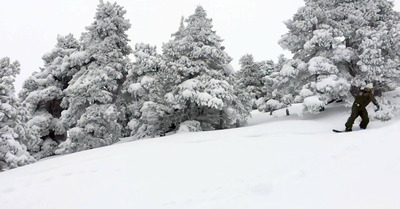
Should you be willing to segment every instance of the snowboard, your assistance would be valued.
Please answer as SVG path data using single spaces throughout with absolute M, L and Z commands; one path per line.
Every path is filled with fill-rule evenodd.
M 332 131 L 336 133 L 342 133 L 347 132 L 345 130 L 341 130 L 333 129 Z
M 360 130 L 355 130 L 349 131 L 341 130 L 333 129 L 332 131 L 336 133 L 342 133 L 351 132 L 358 131 Z M 359 129 L 362 130 L 364 129 Z

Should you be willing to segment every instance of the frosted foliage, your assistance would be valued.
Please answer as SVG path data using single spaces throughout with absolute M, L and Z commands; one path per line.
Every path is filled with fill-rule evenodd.
M 155 137 L 164 135 L 165 130 L 169 128 L 169 121 L 165 120 L 168 109 L 164 105 L 149 101 L 143 103 L 141 110 L 140 108 L 141 117 L 138 119 L 135 118 L 130 121 L 128 125 L 132 131 L 131 135 L 137 139 L 149 137 Z
M 314 57 L 308 62 L 309 66 L 308 68 L 310 72 L 312 75 L 319 74 L 334 74 L 338 73 L 337 67 L 333 65 L 327 58 L 321 57 Z
M 74 51 L 69 57 L 69 59 L 63 61 L 66 61 L 63 63 L 62 68 L 64 70 L 68 69 L 67 66 L 80 66 L 89 61 L 88 58 L 88 53 L 84 51 Z
M 68 86 L 69 82 L 78 71 L 82 63 L 86 62 L 87 58 L 84 53 L 79 51 L 79 44 L 72 34 L 64 36 L 58 36 L 55 48 L 50 52 L 45 54 L 42 58 L 45 64 L 40 72 L 36 72 L 26 80 L 19 95 L 22 100 L 23 106 L 27 108 L 30 116 L 26 122 L 26 124 L 37 132 L 37 138 L 29 140 L 25 143 L 29 151 L 34 157 L 38 159 L 49 156 L 54 155 L 54 151 L 57 145 L 66 139 L 66 128 L 60 119 L 61 113 L 65 108 L 61 106 L 61 102 L 65 95 L 64 91 Z
M 272 73 L 264 78 L 265 83 L 274 91 L 267 92 L 267 93 L 264 99 L 258 101 L 258 109 L 262 111 L 270 111 L 276 109 L 274 106 L 266 104 L 265 102 L 272 101 L 279 101 L 279 108 L 290 106 L 294 102 L 303 102 L 306 97 L 316 96 L 321 103 L 319 107 L 324 107 L 329 102 L 335 99 L 344 98 L 347 96 L 350 86 L 349 81 L 344 78 L 339 77 L 340 73 L 338 68 L 334 65 L 332 61 L 327 58 L 318 56 L 312 58 L 306 63 L 298 59 L 282 60 L 278 66 L 277 73 Z M 304 110 L 309 110 L 315 112 L 313 108 L 307 108 Z
M 125 32 L 132 26 L 124 17 L 126 13 L 123 7 L 120 6 L 116 3 L 104 3 L 101 1 L 97 8 L 97 11 L 95 16 L 95 20 L 90 26 L 86 27 L 88 32 L 84 33 L 82 39 L 85 50 L 90 56 L 104 64 L 109 63 L 109 60 L 118 59 L 133 52 L 128 43 L 129 40 Z
M 335 75 L 331 75 L 331 76 L 325 78 L 316 83 L 316 90 L 321 93 L 325 95 L 330 95 L 327 97 L 332 98 L 340 98 L 346 96 L 348 91 L 349 91 L 350 87 L 347 81 L 343 78 L 339 78 L 339 77 Z
M 299 94 L 302 98 L 303 96 L 303 99 L 313 95 L 314 94 L 311 90 L 307 89 L 302 89 Z
M 261 108 L 259 107 L 265 105 L 266 99 L 267 98 L 263 97 L 259 99 L 255 102 L 256 106 L 257 104 L 258 110 L 263 111 L 264 108 L 265 110 L 265 107 Z
M 307 63 L 304 62 L 298 59 L 286 60 L 281 58 L 279 62 L 274 66 L 275 70 L 271 73 L 263 78 L 267 88 L 264 92 L 266 93 L 263 99 L 257 101 L 257 106 L 260 111 L 272 111 L 277 108 L 265 103 L 270 100 L 275 101 L 273 100 L 279 101 L 279 106 L 282 108 L 291 105 L 294 101 L 294 97 L 298 96 L 299 92 L 310 78 L 310 74 Z
M 322 101 L 316 96 L 311 96 L 306 98 L 305 98 L 303 103 L 304 109 L 304 110 L 312 113 L 316 113 L 320 112 L 320 111 L 325 105 L 326 104 Z
M 77 127 L 70 129 L 68 133 L 68 140 L 60 144 L 59 148 L 56 151 L 57 154 L 64 154 L 79 151 L 95 148 L 112 144 L 118 141 L 120 135 L 121 127 L 117 121 L 119 113 L 114 105 L 92 105 L 86 109 L 85 113 L 81 116 L 77 124 Z
M 80 66 L 80 71 L 75 74 L 64 91 L 66 95 L 63 99 L 62 106 L 66 108 L 61 117 L 68 130 L 69 138 L 68 142 L 62 144 L 57 152 L 58 154 L 73 152 L 108 145 L 116 142 L 121 135 L 121 128 L 118 122 L 118 116 L 123 114 L 123 109 L 119 96 L 122 95 L 122 84 L 126 77 L 130 65 L 128 55 L 133 51 L 128 44 L 128 38 L 126 32 L 131 26 L 128 20 L 124 19 L 126 12 L 123 8 L 115 3 L 104 3 L 101 1 L 97 8 L 95 20 L 90 26 L 86 27 L 87 31 L 82 34 L 82 52 L 76 55 L 77 60 L 86 60 Z
M 399 61 L 398 52 L 398 48 L 391 48 L 398 45 L 395 42 L 399 40 L 398 30 L 398 26 L 393 28 L 389 30 L 388 26 L 384 26 L 376 30 L 366 30 L 364 35 L 365 37 L 361 43 L 360 48 L 364 49 L 360 56 L 360 61 L 357 63 L 360 67 L 358 73 L 355 80 L 360 81 L 373 82 L 378 85 L 383 85 L 391 89 L 396 87 L 395 83 L 399 81 L 400 73 L 396 66 L 398 65 Z M 365 80 L 361 80 L 362 77 Z
M 162 112 L 166 111 L 162 104 L 165 85 L 164 87 L 163 82 L 164 76 L 160 71 L 166 67 L 162 56 L 157 53 L 156 47 L 148 45 L 150 44 L 139 43 L 135 45 L 134 55 L 135 57 L 135 61 L 128 72 L 127 78 L 123 85 L 123 90 L 125 93 L 123 102 L 126 106 L 126 121 L 124 124 L 127 129 L 123 132 L 128 136 L 134 136 L 138 138 L 144 137 L 159 136 L 162 131 L 156 128 L 162 127 L 164 126 L 160 126 L 148 124 L 149 120 L 153 122 L 146 114 L 145 110 L 153 111 L 154 114 L 160 114 L 157 120 L 162 120 Z M 144 107 L 145 103 L 150 101 L 155 103 L 147 103 L 148 107 Z M 155 106 L 160 105 L 159 108 Z
M 173 102 L 174 107 L 181 109 L 189 108 L 184 105 L 187 105 L 189 101 L 195 107 L 199 107 L 194 109 L 185 109 L 188 119 L 193 117 L 202 122 L 212 126 L 218 126 L 220 121 L 217 119 L 212 118 L 212 114 L 222 113 L 218 111 L 224 112 L 228 106 L 232 105 L 234 101 L 238 100 L 237 96 L 231 93 L 234 91 L 227 81 L 224 81 L 213 79 L 207 76 L 200 76 L 195 79 L 191 79 L 184 82 L 178 86 L 178 90 L 175 94 Z M 230 121 L 227 117 L 225 125 L 229 127 L 234 125 L 237 121 Z M 206 114 L 210 114 L 208 118 Z M 234 114 L 238 114 L 236 111 Z M 224 114 L 228 115 L 226 112 Z
M 181 123 L 179 128 L 177 132 L 179 133 L 192 132 L 197 132 L 202 131 L 202 130 L 200 122 L 196 121 L 186 121 L 182 123 Z
M 383 121 L 387 121 L 395 117 L 396 116 L 400 115 L 400 88 L 396 88 L 395 90 L 384 93 L 383 97 L 378 101 L 381 108 L 378 112 L 372 111 L 368 111 L 371 112 L 370 117 L 374 119 Z
M 289 65 L 284 65 L 282 68 L 281 72 L 280 70 L 280 75 L 283 76 L 287 77 L 292 76 L 292 77 L 296 76 L 297 72 L 293 66 Z
M 330 60 L 326 58 L 322 57 L 314 57 L 308 62 L 309 66 L 308 68 L 311 74 L 316 76 L 316 82 L 310 82 L 307 86 L 312 89 L 319 98 L 326 103 L 334 99 L 341 98 L 345 98 L 349 92 L 350 86 L 349 82 L 344 78 L 337 76 L 338 72 L 339 72 L 336 66 L 332 64 Z
M 197 6 L 194 14 L 188 17 L 181 25 L 178 32 L 172 35 L 174 39 L 163 45 L 163 52 L 167 63 L 166 76 L 167 90 L 165 100 L 168 106 L 173 108 L 173 113 L 170 117 L 173 126 L 179 127 L 179 124 L 183 121 L 192 120 L 200 122 L 203 130 L 235 127 L 244 124 L 249 113 L 249 100 L 243 101 L 242 99 L 247 97 L 238 98 L 239 91 L 235 86 L 235 78 L 233 73 L 229 66 L 231 59 L 224 50 L 224 48 L 221 44 L 222 40 L 212 29 L 212 20 L 208 18 L 205 10 L 201 6 Z
M 224 48 L 221 44 L 222 40 L 212 29 L 212 20 L 208 18 L 205 10 L 200 6 L 196 8 L 196 12 L 184 21 L 188 24 L 181 29 L 179 37 L 174 34 L 173 35 L 176 39 L 169 42 L 163 45 L 163 52 L 167 57 L 184 66 L 184 68 L 177 66 L 179 71 L 185 76 L 196 74 L 206 71 L 205 73 L 209 73 L 210 70 L 219 70 L 223 74 L 230 74 L 223 66 L 228 65 L 231 59 L 224 50 Z
M 354 49 L 348 48 L 336 48 L 333 52 L 333 54 L 332 59 L 334 63 L 346 62 L 349 63 L 353 60 L 355 59 L 356 53 L 352 50 Z
M 140 82 L 142 86 L 148 86 L 152 84 L 152 82 L 156 81 L 155 80 L 154 78 L 147 76 L 143 76 L 143 77 Z
M 330 30 L 322 29 L 318 30 L 313 31 L 313 35 L 311 39 L 307 41 L 304 45 L 304 50 L 311 54 L 311 53 L 315 53 L 315 51 L 318 51 L 322 49 L 328 49 L 334 45 L 335 43 L 334 44 L 335 39 L 334 39 L 333 35 Z
M 96 63 L 91 63 L 89 68 L 81 69 L 82 73 L 76 74 L 81 76 L 78 78 L 74 77 L 66 91 L 69 97 L 72 97 L 71 100 L 75 100 L 79 99 L 86 100 L 88 104 L 99 103 L 111 103 L 114 98 L 114 93 L 118 89 L 118 85 L 117 80 L 122 79 L 122 73 L 113 68 L 104 68 L 100 71 Z M 69 104 L 73 104 L 72 102 Z M 109 69 L 110 71 L 106 70 Z
M 255 62 L 252 55 L 244 55 L 239 61 L 241 66 L 240 71 L 236 75 L 236 80 L 237 78 L 236 84 L 237 88 L 248 93 L 251 98 L 251 104 L 253 109 L 256 109 L 257 107 L 256 101 L 264 95 L 263 87 L 266 86 L 263 79 L 266 75 L 270 74 L 274 66 L 273 62 Z
M 124 91 L 128 92 L 131 99 L 136 100 L 148 100 L 152 99 L 151 97 L 156 97 L 160 90 L 157 85 L 160 81 L 159 77 L 160 75 L 159 71 L 165 67 L 164 61 L 162 57 L 157 53 L 156 48 L 147 44 L 142 43 L 136 44 L 134 52 L 135 60 L 132 67 L 128 72 L 127 78 L 124 84 Z
M 25 145 L 21 143 L 24 136 L 24 128 L 21 124 L 21 116 L 18 110 L 17 103 L 15 96 L 14 82 L 16 76 L 20 70 L 18 61 L 11 63 L 9 57 L 0 58 L 0 171 L 9 169 L 28 164 L 35 161 L 33 157 L 28 153 Z
M 281 76 L 286 77 L 295 77 L 299 75 L 304 74 L 307 68 L 307 64 L 300 60 L 288 60 L 286 64 L 284 64 L 281 71 L 279 72 Z
M 265 108 L 270 109 L 275 109 L 273 110 L 280 109 L 283 105 L 277 100 L 271 99 L 266 102 L 267 107 Z
M 221 110 L 223 107 L 223 99 L 229 101 L 230 101 L 234 98 L 228 93 L 232 90 L 230 86 L 226 81 L 222 81 L 213 79 L 206 76 L 201 76 L 196 79 L 191 79 L 184 82 L 178 86 L 179 90 L 178 96 L 174 99 L 181 100 L 183 104 L 184 101 L 191 100 L 195 102 L 200 106 L 208 107 Z
M 139 83 L 132 83 L 134 84 L 130 84 L 127 90 L 127 92 L 131 94 L 136 97 L 142 96 L 143 88 L 141 84 Z

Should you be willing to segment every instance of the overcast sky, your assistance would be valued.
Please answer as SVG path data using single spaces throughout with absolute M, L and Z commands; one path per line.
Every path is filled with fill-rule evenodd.
M 287 30 L 283 22 L 291 18 L 298 8 L 304 5 L 303 0 L 164 0 L 115 0 L 127 10 L 126 18 L 130 20 L 132 26 L 128 33 L 132 47 L 137 43 L 142 42 L 154 45 L 161 51 L 162 43 L 169 41 L 171 34 L 177 31 L 182 16 L 186 17 L 193 14 L 197 5 L 201 5 L 207 11 L 208 17 L 213 19 L 214 29 L 220 37 L 224 39 L 223 44 L 226 48 L 227 53 L 233 58 L 232 65 L 237 71 L 239 67 L 238 61 L 241 56 L 250 53 L 258 60 L 276 59 L 280 54 L 290 55 L 281 49 L 277 42 Z M 35 71 L 39 71 L 39 67 L 43 66 L 42 56 L 53 49 L 56 43 L 57 34 L 64 35 L 71 33 L 78 39 L 87 26 L 93 22 L 99 0 L 0 0 L 0 57 L 10 57 L 12 61 L 17 60 L 21 63 L 21 72 L 16 83 L 16 90 L 20 89 L 23 81 Z M 400 0 L 395 0 L 395 9 L 399 10 Z

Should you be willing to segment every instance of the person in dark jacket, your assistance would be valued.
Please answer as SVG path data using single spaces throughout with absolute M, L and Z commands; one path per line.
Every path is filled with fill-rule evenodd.
M 351 91 L 352 94 L 355 98 L 352 108 L 351 116 L 348 119 L 345 125 L 346 128 L 345 131 L 352 131 L 352 127 L 357 117 L 360 116 L 362 120 L 360 124 L 360 128 L 362 129 L 366 129 L 369 122 L 369 120 L 368 113 L 366 109 L 367 105 L 371 102 L 377 107 L 376 111 L 380 109 L 379 105 L 376 100 L 372 92 L 373 86 L 372 82 L 371 84 L 366 85 L 364 89 L 360 91 L 360 90 Z

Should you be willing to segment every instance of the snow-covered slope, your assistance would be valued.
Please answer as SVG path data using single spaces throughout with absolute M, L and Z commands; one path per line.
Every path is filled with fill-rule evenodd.
M 0 209 L 113 209 L 155 209 L 162 208 L 185 209 L 207 208 L 226 209 L 284 208 L 297 209 L 337 209 L 400 208 L 400 119 L 395 119 L 386 123 L 372 121 L 367 130 L 336 134 L 332 132 L 332 128 L 343 128 L 349 109 L 341 106 L 334 106 L 317 115 L 291 116 L 287 117 L 278 111 L 274 117 L 268 114 L 255 112 L 247 127 L 228 130 L 194 133 L 181 133 L 161 138 L 121 143 L 111 146 L 54 158 L 48 158 L 31 165 L 0 173 Z M 292 113 L 300 107 L 293 106 Z

